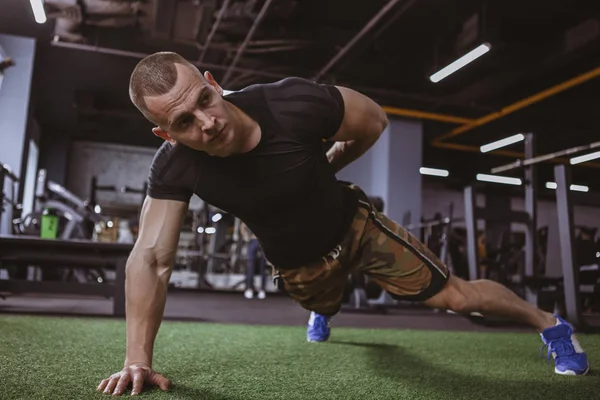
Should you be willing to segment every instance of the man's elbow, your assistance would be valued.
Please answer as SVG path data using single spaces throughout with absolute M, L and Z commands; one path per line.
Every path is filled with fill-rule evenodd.
M 386 112 L 381 108 L 379 108 L 377 115 L 374 119 L 374 123 L 372 129 L 372 134 L 371 136 L 377 139 L 381 136 L 389 124 L 389 120 Z
M 389 121 L 387 113 L 382 109 L 381 108 L 380 125 L 380 135 L 383 133 L 388 126 L 389 125 Z

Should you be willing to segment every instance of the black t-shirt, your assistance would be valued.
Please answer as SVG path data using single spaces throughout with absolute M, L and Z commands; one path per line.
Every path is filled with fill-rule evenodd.
M 340 127 L 344 114 L 343 99 L 338 89 L 333 86 L 319 84 L 300 78 L 288 78 L 274 83 L 249 86 L 245 89 L 225 96 L 225 99 L 238 107 L 260 124 L 262 135 L 259 144 L 249 152 L 228 157 L 215 157 L 182 145 L 173 146 L 166 141 L 157 152 L 151 167 L 148 193 L 151 198 L 176 200 L 186 202 L 195 194 L 206 202 L 240 218 L 258 238 L 268 260 L 279 269 L 295 268 L 320 259 L 339 243 L 348 229 L 356 211 L 357 197 L 337 180 L 323 150 L 323 140 L 332 137 Z

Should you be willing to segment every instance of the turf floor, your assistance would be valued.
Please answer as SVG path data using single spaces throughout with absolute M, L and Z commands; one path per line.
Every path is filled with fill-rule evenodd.
M 304 327 L 249 326 L 200 323 L 164 322 L 157 340 L 155 355 L 155 368 L 174 381 L 170 392 L 161 392 L 157 389 L 145 391 L 141 397 L 152 399 L 402 399 L 420 400 L 453 399 L 548 399 L 575 400 L 600 399 L 600 374 L 594 371 L 586 377 L 560 377 L 549 370 L 547 360 L 539 355 L 540 339 L 536 334 L 510 333 L 482 333 L 336 328 L 327 344 L 306 343 Z M 123 362 L 125 322 L 105 319 L 86 319 L 16 316 L 0 316 L 0 399 L 101 399 L 110 397 L 94 392 L 100 380 L 119 370 Z M 600 336 L 580 335 L 580 341 L 588 353 L 592 367 L 600 365 Z

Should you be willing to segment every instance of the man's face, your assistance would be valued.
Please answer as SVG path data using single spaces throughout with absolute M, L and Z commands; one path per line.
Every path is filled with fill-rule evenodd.
M 210 73 L 206 73 L 204 78 L 198 73 L 183 65 L 176 64 L 178 76 L 175 86 L 165 95 L 150 97 L 145 97 L 146 106 L 160 127 L 154 129 L 154 133 L 166 140 L 180 143 L 193 149 L 203 151 L 214 156 L 229 156 L 234 152 L 237 146 L 234 128 L 233 110 L 222 97 L 223 92 Z

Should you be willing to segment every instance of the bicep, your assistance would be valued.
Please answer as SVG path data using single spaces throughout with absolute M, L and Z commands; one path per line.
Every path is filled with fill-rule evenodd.
M 141 251 L 146 254 L 152 254 L 159 264 L 169 263 L 170 264 L 177 250 L 181 227 L 188 209 L 188 203 L 182 201 L 157 199 L 147 196 L 142 207 L 140 218 L 139 233 L 135 246 L 137 251 Z
M 358 92 L 348 88 L 342 87 L 337 87 L 341 94 L 344 104 L 344 116 L 339 129 L 329 140 L 334 141 L 347 141 L 374 138 L 379 137 L 388 124 L 386 112 L 377 103 L 368 97 Z

